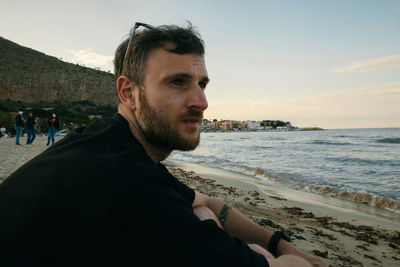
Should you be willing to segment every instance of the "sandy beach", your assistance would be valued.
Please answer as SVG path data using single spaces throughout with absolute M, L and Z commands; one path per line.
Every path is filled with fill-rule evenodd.
M 268 229 L 285 231 L 292 239 L 295 245 L 308 252 L 323 258 L 331 266 L 400 266 L 400 222 L 391 217 L 383 210 L 377 212 L 376 216 L 363 212 L 363 207 L 359 207 L 358 211 L 330 207 L 329 199 L 311 195 L 304 195 L 300 192 L 294 192 L 272 185 L 267 187 L 248 182 L 244 178 L 217 171 L 197 169 L 193 166 L 167 161 L 166 164 L 169 170 L 179 179 L 190 187 L 208 195 L 217 197 L 225 201 L 245 214 L 258 224 Z M 0 182 L 22 165 L 46 149 L 47 137 L 37 137 L 32 146 L 16 146 L 14 138 L 0 139 Z M 22 138 L 21 143 L 27 142 Z
M 20 143 L 22 146 L 15 145 L 15 137 L 11 138 L 0 138 L 0 156 L 1 154 L 0 162 L 0 182 L 5 179 L 9 175 L 21 166 L 28 161 L 48 148 L 46 145 L 47 141 L 47 136 L 36 136 L 35 140 L 31 146 L 26 146 L 26 138 L 22 137 L 20 139 Z M 56 137 L 55 141 L 59 140 L 63 137 Z

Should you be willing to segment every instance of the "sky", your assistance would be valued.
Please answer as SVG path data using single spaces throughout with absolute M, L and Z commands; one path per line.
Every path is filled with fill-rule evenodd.
M 0 36 L 12 41 L 66 61 L 113 72 L 112 60 L 116 48 L 125 38 L 136 21 L 154 25 L 174 24 L 185 26 L 189 20 L 203 37 L 206 47 L 205 61 L 211 81 L 206 90 L 209 106 L 205 113 L 205 118 L 212 119 L 252 120 L 274 119 L 288 121 L 298 127 L 347 128 L 367 128 L 400 127 L 400 0 L 383 0 L 287 1 L 283 0 L 271 1 L 180 0 L 138 1 L 134 0 L 90 1 L 0 0 Z

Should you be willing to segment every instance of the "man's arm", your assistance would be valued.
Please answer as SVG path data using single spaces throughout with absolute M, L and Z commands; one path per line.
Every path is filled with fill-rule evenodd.
M 195 198 L 193 203 L 193 207 L 205 206 L 212 210 L 220 220 L 224 229 L 230 236 L 238 238 L 249 244 L 257 244 L 264 248 L 268 248 L 269 241 L 273 234 L 273 232 L 267 230 L 255 223 L 237 210 L 233 208 L 226 208 L 222 211 L 225 203 L 221 200 L 216 198 L 207 196 L 199 192 L 195 191 Z M 286 255 L 296 255 L 306 260 L 314 266 L 326 266 L 326 264 L 320 259 L 306 253 L 297 248 L 285 240 L 281 240 L 278 244 L 277 249 L 277 256 Z

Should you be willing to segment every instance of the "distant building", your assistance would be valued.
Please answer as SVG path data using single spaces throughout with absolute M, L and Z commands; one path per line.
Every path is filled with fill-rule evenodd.
M 211 122 L 210 124 L 210 128 L 213 129 L 218 129 L 218 122 Z
M 241 130 L 245 128 L 246 128 L 245 125 L 246 124 L 241 121 L 232 121 L 232 125 L 233 129 Z
M 222 121 L 219 126 L 219 129 L 227 131 L 225 130 L 232 130 L 233 128 L 233 122 L 230 120 L 225 120 L 227 121 Z
M 203 121 L 201 125 L 201 129 L 206 129 L 213 128 L 211 127 L 212 123 L 212 122 L 206 119 L 203 119 Z
M 214 130 L 229 131 L 245 130 L 252 131 L 271 131 L 275 129 L 282 131 L 289 131 L 299 129 L 293 126 L 290 122 L 276 121 L 269 120 L 259 121 L 255 121 L 249 120 L 245 121 L 221 120 L 217 121 L 216 119 L 211 120 L 204 119 L 201 125 L 201 129 L 207 131 L 216 131 Z
M 260 126 L 260 122 L 258 121 L 246 121 L 247 127 L 247 129 L 251 130 L 255 130 L 259 128 Z

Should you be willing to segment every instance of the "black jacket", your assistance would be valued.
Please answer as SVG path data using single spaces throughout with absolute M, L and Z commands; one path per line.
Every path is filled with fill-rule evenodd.
M 30 130 L 34 130 L 35 118 L 33 117 L 29 117 L 28 115 L 26 122 L 26 128 Z
M 24 120 L 21 114 L 17 114 L 15 117 L 15 125 L 20 127 L 24 127 Z
M 199 266 L 269 266 L 264 257 L 251 250 L 243 241 L 231 237 L 218 227 L 213 220 L 201 221 L 193 212 L 192 205 L 195 195 L 194 191 L 180 182 L 161 164 L 156 165 L 147 155 L 144 149 L 131 133 L 128 123 L 121 115 L 117 114 L 111 119 L 103 119 L 72 131 L 64 138 L 9 176 L 0 186 L 0 266 L 136 266 Z
M 57 131 L 59 128 L 59 120 L 57 116 L 55 118 L 54 125 L 53 125 L 56 129 Z M 53 117 L 50 117 L 48 120 L 48 128 L 52 126 L 52 123 Z

